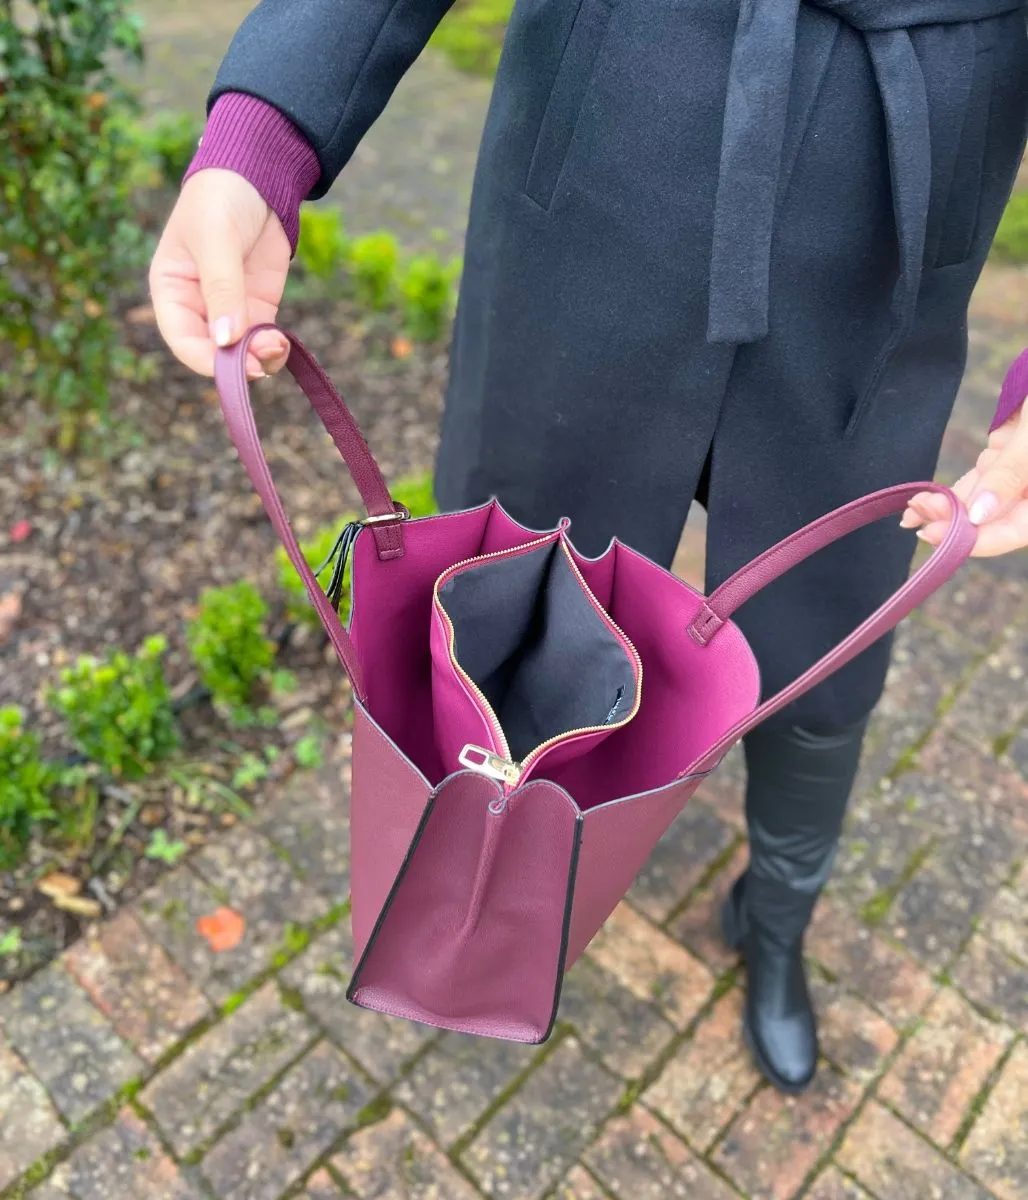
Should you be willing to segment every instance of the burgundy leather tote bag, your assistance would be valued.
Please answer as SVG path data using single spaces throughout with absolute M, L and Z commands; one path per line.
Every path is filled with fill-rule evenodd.
M 352 683 L 355 700 L 351 806 L 352 918 L 356 963 L 347 997 L 359 1006 L 453 1030 L 525 1042 L 546 1040 L 555 1018 L 562 978 L 624 895 L 656 844 L 702 780 L 744 734 L 847 662 L 891 628 L 952 575 L 972 550 L 977 534 L 952 492 L 930 482 L 896 486 L 853 502 L 800 530 L 736 573 L 708 598 L 616 539 L 598 559 L 576 552 L 566 522 L 546 533 L 521 527 L 494 501 L 466 511 L 414 520 L 395 504 L 352 415 L 310 353 L 292 336 L 288 368 L 315 408 L 349 469 L 369 514 L 346 537 L 351 558 L 351 616 L 346 629 L 298 547 L 272 481 L 254 421 L 245 374 L 246 346 L 259 327 L 216 359 L 216 381 L 230 435 Z M 915 575 L 856 631 L 788 688 L 761 705 L 757 661 L 731 614 L 755 592 L 828 543 L 875 520 L 898 516 L 917 491 L 947 494 L 953 515 L 947 538 Z

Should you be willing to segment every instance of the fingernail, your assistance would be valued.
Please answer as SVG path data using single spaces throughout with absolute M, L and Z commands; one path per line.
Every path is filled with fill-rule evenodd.
M 915 514 L 907 511 L 903 516 L 900 523 L 901 528 L 909 529 L 920 523 L 921 518 Z
M 991 519 L 999 509 L 1000 502 L 998 497 L 994 494 L 989 492 L 984 492 L 974 499 L 969 508 L 969 515 L 972 525 L 982 525 Z
M 927 536 L 926 532 L 922 529 L 918 529 L 916 532 L 916 537 L 925 542 L 929 544 L 933 544 Z
M 232 319 L 227 316 L 216 318 L 213 326 L 214 338 L 216 345 L 220 347 L 224 347 L 230 344 L 232 333 Z

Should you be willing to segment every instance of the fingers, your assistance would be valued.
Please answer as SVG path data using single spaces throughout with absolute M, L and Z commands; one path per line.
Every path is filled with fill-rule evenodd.
M 210 338 L 217 347 L 226 347 L 237 341 L 247 329 L 248 319 L 245 273 L 245 250 L 238 232 L 231 221 L 210 219 L 196 231 L 196 260 L 201 294 L 203 299 Z
M 1011 433 L 993 453 L 989 462 L 981 469 L 970 499 L 969 512 L 972 523 L 981 526 L 1012 511 L 1028 494 L 1028 420 L 1018 420 Z
M 235 344 L 250 325 L 275 322 L 290 263 L 290 247 L 284 232 L 252 185 L 230 172 L 204 171 L 185 185 L 162 235 L 150 269 L 150 289 L 158 327 L 173 354 L 189 368 L 207 377 L 213 374 L 215 347 Z M 288 355 L 288 341 L 276 331 L 262 331 L 254 340 L 247 353 L 247 376 L 253 380 L 282 367 Z
M 972 553 L 973 558 L 996 557 L 1028 546 L 1028 501 L 1020 501 L 1008 514 L 980 527 L 976 545 Z M 948 526 L 946 522 L 933 522 L 918 531 L 918 537 L 932 545 L 940 544 L 946 533 Z
M 214 350 L 194 266 L 181 270 L 172 262 L 165 262 L 159 253 L 155 256 L 150 278 L 150 289 L 156 321 L 161 335 L 177 359 L 194 372 L 207 377 L 213 376 Z M 262 365 L 252 350 L 247 357 L 247 374 L 251 380 L 264 375 Z
M 278 373 L 284 366 L 289 354 L 289 344 L 285 337 L 275 331 L 266 330 L 255 335 L 250 345 L 250 357 L 255 357 L 264 373 L 271 375 Z

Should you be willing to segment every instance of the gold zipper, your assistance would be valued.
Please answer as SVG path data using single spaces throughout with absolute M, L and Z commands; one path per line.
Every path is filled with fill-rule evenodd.
M 464 746 L 457 759 L 461 765 L 511 787 L 516 786 L 532 762 L 555 745 L 569 739 L 604 730 L 615 731 L 628 723 L 637 713 L 641 704 L 643 669 L 642 660 L 634 644 L 600 604 L 586 582 L 566 543 L 558 535 L 557 540 L 570 566 L 587 596 L 606 623 L 616 631 L 630 651 L 637 668 L 634 706 L 616 725 L 597 725 L 566 731 L 547 740 L 533 750 L 519 763 L 513 761 L 507 740 L 495 711 L 480 689 L 457 662 L 455 654 L 455 629 L 439 599 L 439 588 L 449 576 L 465 566 L 504 557 L 514 557 L 554 539 L 552 534 L 523 546 L 463 560 L 453 565 L 441 574 L 435 585 L 434 598 L 449 628 L 449 657 L 454 667 L 478 697 L 492 723 L 497 742 L 505 753 L 501 755 L 485 748 L 469 744 Z

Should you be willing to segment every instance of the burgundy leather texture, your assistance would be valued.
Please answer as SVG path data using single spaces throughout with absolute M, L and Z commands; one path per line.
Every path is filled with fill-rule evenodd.
M 564 953 L 582 817 L 574 803 L 559 787 L 544 781 L 526 785 L 506 798 L 499 784 L 464 771 L 447 779 L 434 793 L 369 942 L 356 967 L 349 994 L 354 1002 L 380 1011 L 453 1030 L 528 1042 L 542 1041 L 551 1031 L 564 969 Z
M 352 915 L 357 964 L 348 995 L 358 1005 L 453 1030 L 529 1042 L 545 1039 L 552 1025 L 563 973 L 588 945 L 700 781 L 748 730 L 822 680 L 894 626 L 956 571 L 974 547 L 976 533 L 954 493 L 929 482 L 896 486 L 854 502 L 797 532 L 737 573 L 707 598 L 616 539 L 598 559 L 582 558 L 569 540 L 566 521 L 548 535 L 569 553 L 590 597 L 633 645 L 642 663 L 638 710 L 620 727 L 566 736 L 536 758 L 531 755 L 518 782 L 500 782 L 471 770 L 454 770 L 454 758 L 465 741 L 498 750 L 480 697 L 452 667 L 449 632 L 434 606 L 435 583 L 456 564 L 524 546 L 543 535 L 520 526 L 494 501 L 474 509 L 362 530 L 352 548 L 350 629 L 345 631 L 297 547 L 261 449 L 245 381 L 245 341 L 217 356 L 216 379 L 229 431 L 276 530 L 296 565 L 358 696 L 354 722 L 351 808 Z M 901 589 L 851 635 L 788 688 L 761 705 L 757 661 L 731 614 L 751 595 L 821 547 L 874 520 L 898 516 L 915 492 L 937 490 L 951 499 L 952 524 L 941 546 Z M 328 427 L 373 514 L 394 511 L 385 484 L 345 405 L 306 351 L 293 338 L 289 367 Z
M 231 438 L 290 559 L 299 574 L 358 696 L 362 696 L 361 672 L 356 651 L 301 552 L 274 485 L 256 426 L 246 375 L 246 352 L 253 337 L 263 329 L 278 329 L 272 324 L 253 326 L 235 346 L 215 353 L 215 383 Z M 370 516 L 391 514 L 396 510 L 380 471 L 349 410 L 317 362 L 295 336 L 281 330 L 292 346 L 286 365 L 320 417 L 347 466 Z M 384 559 L 399 557 L 404 553 L 401 523 L 372 527 L 379 555 Z

